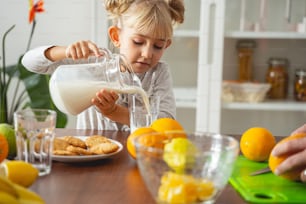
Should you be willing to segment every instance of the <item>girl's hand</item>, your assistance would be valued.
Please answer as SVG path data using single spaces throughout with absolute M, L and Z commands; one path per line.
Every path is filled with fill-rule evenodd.
M 96 106 L 103 115 L 108 116 L 112 114 L 117 108 L 117 106 L 116 102 L 119 97 L 117 93 L 113 91 L 110 91 L 103 89 L 96 93 L 96 97 L 92 99 L 92 103 Z
M 65 53 L 67 58 L 71 58 L 75 60 L 85 58 L 85 59 L 89 57 L 91 55 L 97 56 L 97 57 L 101 56 L 101 52 L 100 54 L 99 49 L 96 44 L 90 41 L 79 41 L 67 46 Z

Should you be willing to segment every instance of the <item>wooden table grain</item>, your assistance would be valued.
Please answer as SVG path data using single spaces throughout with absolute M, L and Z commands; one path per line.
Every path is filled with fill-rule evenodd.
M 126 139 L 129 133 L 128 132 L 106 131 L 80 130 L 70 129 L 56 129 L 57 136 L 74 135 L 85 136 L 99 134 L 121 142 L 124 147 L 122 151 L 113 157 L 93 162 L 83 163 L 71 163 L 53 162 L 52 166 L 52 170 L 50 174 L 39 178 L 30 188 L 41 196 L 45 200 L 47 204 L 96 204 L 100 203 L 107 204 L 154 204 L 155 202 L 147 190 L 138 170 L 137 165 L 135 160 L 129 156 L 125 147 L 126 143 Z M 228 184 L 216 202 L 216 204 L 244 204 L 246 203 L 232 187 Z

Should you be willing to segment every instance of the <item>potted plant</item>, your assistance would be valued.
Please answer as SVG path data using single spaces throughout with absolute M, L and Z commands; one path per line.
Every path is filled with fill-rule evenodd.
M 26 107 L 37 108 L 43 108 L 55 110 L 57 111 L 57 127 L 65 127 L 67 123 L 67 116 L 58 110 L 54 104 L 51 98 L 49 90 L 49 80 L 50 76 L 37 74 L 29 71 L 22 65 L 21 61 L 23 54 L 19 59 L 17 65 L 6 66 L 5 55 L 6 46 L 5 44 L 7 35 L 14 29 L 15 25 L 12 25 L 4 34 L 2 38 L 2 68 L 0 65 L 0 123 L 4 123 L 13 124 L 13 115 L 16 110 L 21 109 Z M 43 4 L 43 0 L 39 0 L 34 5 L 33 0 L 30 0 L 29 22 L 32 23 L 32 27 L 26 51 L 28 51 L 30 47 L 31 42 L 35 28 L 36 22 L 35 17 L 35 13 L 44 11 Z M 21 82 L 24 86 L 24 89 L 22 89 Z M 11 97 L 7 96 L 10 92 Z

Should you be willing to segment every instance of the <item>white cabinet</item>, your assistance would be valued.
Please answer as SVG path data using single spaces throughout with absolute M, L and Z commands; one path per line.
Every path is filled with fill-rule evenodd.
M 297 32 L 298 25 L 302 20 L 305 14 L 305 1 L 299 0 L 264 0 L 258 1 L 236 0 L 197 0 L 195 1 L 185 1 L 186 7 L 186 23 L 176 31 L 173 45 L 167 53 L 165 58 L 171 66 L 173 76 L 178 108 L 178 120 L 185 124 L 189 121 L 188 130 L 193 128 L 198 131 L 209 131 L 236 134 L 240 134 L 249 127 L 256 126 L 266 127 L 276 135 L 285 135 L 290 133 L 293 129 L 306 122 L 306 103 L 293 101 L 293 80 L 295 68 L 306 68 L 306 31 Z M 271 57 L 286 57 L 290 60 L 289 73 L 289 96 L 287 100 L 275 101 L 267 100 L 259 104 L 243 103 L 221 103 L 221 86 L 223 80 L 237 79 L 237 59 L 236 44 L 239 39 L 254 39 L 257 44 L 254 55 L 254 75 L 257 81 L 264 81 L 264 77 L 267 67 L 267 60 Z M 241 20 L 242 3 L 246 3 L 244 21 Z M 267 5 L 262 6 L 264 1 Z M 289 13 L 287 8 L 292 9 Z M 286 6 L 291 3 L 290 7 Z
M 200 18 L 199 18 L 201 9 L 199 5 L 201 4 L 201 0 L 189 0 L 185 2 L 186 9 L 185 22 L 176 29 L 174 31 L 174 36 L 172 45 L 168 49 L 165 53 L 162 60 L 165 60 L 170 66 L 173 78 L 174 88 L 174 92 L 176 97 L 177 113 L 177 118 L 186 130 L 195 131 L 196 103 L 196 96 L 198 58 L 199 36 Z
M 288 135 L 294 129 L 306 122 L 306 102 L 296 102 L 293 98 L 293 90 L 294 70 L 297 68 L 306 68 L 305 54 L 306 42 L 305 40 L 306 34 L 305 30 L 298 30 L 298 24 L 302 22 L 305 15 L 305 1 L 297 0 L 280 0 L 246 1 L 246 14 L 244 27 L 240 25 L 241 7 L 241 0 L 235 0 L 230 4 L 226 4 L 224 23 L 225 30 L 223 38 L 224 42 L 223 67 L 222 79 L 234 79 L 237 75 L 237 60 L 235 48 L 237 40 L 242 39 L 252 39 L 256 41 L 257 45 L 254 56 L 254 75 L 256 80 L 263 82 L 268 65 L 267 62 L 270 57 L 286 57 L 291 62 L 288 68 L 289 76 L 289 94 L 287 100 L 266 100 L 265 102 L 256 104 L 238 103 L 224 103 L 221 105 L 220 124 L 220 131 L 238 134 L 251 126 L 260 126 L 267 127 L 274 135 Z M 228 53 L 230 49 L 233 53 Z

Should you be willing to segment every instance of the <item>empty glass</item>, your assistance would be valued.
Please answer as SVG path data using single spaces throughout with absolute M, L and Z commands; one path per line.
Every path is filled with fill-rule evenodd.
M 141 127 L 146 127 L 150 126 L 153 121 L 157 119 L 159 111 L 160 97 L 156 95 L 153 95 L 148 98 L 147 99 L 146 95 L 132 94 L 133 95 L 129 95 L 129 103 L 130 123 L 130 131 L 132 132 L 138 128 Z
M 52 160 L 52 152 L 53 140 L 55 135 L 56 121 L 56 112 L 52 110 L 44 109 L 25 109 L 14 113 L 14 124 L 16 137 L 17 153 L 17 158 L 26 162 L 30 163 L 39 170 L 39 175 L 41 176 L 49 174 L 51 172 Z

